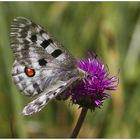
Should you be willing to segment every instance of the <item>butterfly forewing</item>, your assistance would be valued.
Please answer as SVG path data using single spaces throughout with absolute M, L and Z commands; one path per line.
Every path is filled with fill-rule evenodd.
M 48 54 L 49 55 L 59 61 L 63 61 L 63 64 L 70 65 L 70 66 L 75 64 L 74 63 L 75 60 L 71 54 L 59 43 L 46 31 L 39 25 L 38 25 L 27 19 L 22 17 L 18 17 L 14 19 L 11 26 L 11 34 L 10 32 L 11 40 L 11 46 L 15 54 L 16 53 L 22 53 L 26 54 L 32 51 L 37 51 L 36 50 L 36 48 L 39 48 L 41 51 L 43 48 L 44 53 Z M 33 48 L 30 46 L 34 46 Z M 31 51 L 27 51 L 27 50 L 31 50 Z

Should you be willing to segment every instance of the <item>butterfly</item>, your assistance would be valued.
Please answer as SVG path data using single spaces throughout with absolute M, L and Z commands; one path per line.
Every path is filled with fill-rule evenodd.
M 28 19 L 21 17 L 17 17 L 13 19 L 11 24 L 10 37 L 11 43 L 10 45 L 12 49 L 15 56 L 15 59 L 12 70 L 12 78 L 17 87 L 24 95 L 29 96 L 33 96 L 37 95 L 38 97 L 34 100 L 25 106 L 22 112 L 23 115 L 30 115 L 34 113 L 39 112 L 50 100 L 54 99 L 65 92 L 72 84 L 82 79 L 86 76 L 86 72 L 77 67 L 76 63 L 76 59 L 69 53 L 69 51 L 56 41 L 56 39 L 49 34 L 44 28 Z

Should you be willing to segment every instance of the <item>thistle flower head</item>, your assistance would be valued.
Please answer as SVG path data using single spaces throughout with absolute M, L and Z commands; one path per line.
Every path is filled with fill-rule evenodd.
M 91 55 L 86 59 L 78 60 L 77 62 L 77 66 L 81 69 L 85 71 L 90 75 L 84 79 L 70 90 L 69 91 L 67 94 L 71 99 L 74 104 L 78 104 L 81 107 L 85 107 L 93 110 L 94 109 L 97 107 L 101 107 L 103 103 L 103 100 L 111 96 L 105 92 L 115 90 L 117 89 L 118 81 L 118 77 L 115 76 L 109 77 L 109 70 L 106 64 L 102 63 L 101 61 L 97 59 L 92 55 Z

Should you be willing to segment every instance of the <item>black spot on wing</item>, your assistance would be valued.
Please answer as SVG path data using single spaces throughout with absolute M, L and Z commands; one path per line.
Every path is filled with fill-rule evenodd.
M 36 83 L 34 83 L 33 86 L 39 94 L 40 93 L 42 92 L 38 84 Z
M 52 43 L 53 43 L 52 39 L 47 39 L 49 40 L 44 40 L 40 45 L 45 49 L 47 47 Z
M 47 64 L 47 61 L 44 59 L 39 59 L 38 61 L 40 66 L 43 66 Z
M 21 36 L 19 37 L 24 38 L 28 35 L 25 33 L 21 33 Z
M 31 26 L 35 28 L 38 26 L 36 24 L 32 22 Z
M 37 36 L 36 35 L 32 35 L 30 39 L 31 39 L 32 42 L 36 42 L 37 40 Z
M 40 33 L 41 35 L 46 32 L 43 30 L 41 30 Z
M 24 44 L 30 44 L 30 42 L 28 40 L 24 39 Z
M 38 109 L 40 105 L 41 106 L 43 102 L 38 100 L 33 104 L 36 106 L 38 106 Z
M 62 54 L 62 51 L 59 49 L 54 50 L 51 54 L 52 56 L 56 58 L 57 57 L 61 54 Z

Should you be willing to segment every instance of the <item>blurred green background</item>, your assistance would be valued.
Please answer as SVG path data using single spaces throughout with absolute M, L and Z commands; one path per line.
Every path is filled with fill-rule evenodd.
M 27 103 L 34 98 L 25 97 L 19 93 L 12 81 L 11 76 L 11 70 L 14 59 L 10 46 L 9 34 L 10 24 L 13 18 L 17 16 L 23 16 L 30 19 L 46 28 L 52 34 L 77 58 L 82 58 L 87 51 L 94 51 L 103 62 L 108 64 L 111 74 L 112 75 L 117 74 L 120 69 L 119 76 L 120 78 L 118 90 L 111 93 L 112 97 L 105 101 L 101 109 L 98 109 L 94 112 L 88 112 L 86 119 L 78 137 L 81 138 L 140 138 L 140 58 L 140 3 L 136 2 L 57 2 L 0 2 L 0 138 L 68 138 L 71 133 L 80 112 L 79 106 L 71 105 L 69 101 L 65 102 L 55 101 L 50 102 L 40 113 L 27 117 L 23 117 L 20 113 L 22 109 Z

